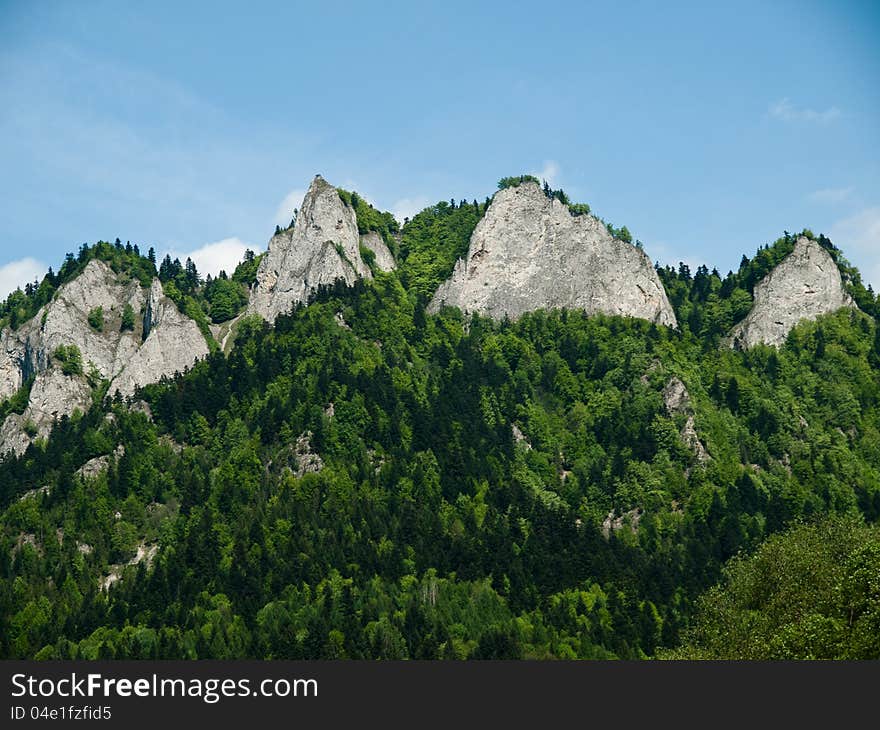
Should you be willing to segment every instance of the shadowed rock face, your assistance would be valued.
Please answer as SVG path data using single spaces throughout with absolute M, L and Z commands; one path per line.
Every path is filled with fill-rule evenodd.
M 735 326 L 730 336 L 730 344 L 737 349 L 746 349 L 761 343 L 777 347 L 783 344 L 792 328 L 804 319 L 813 320 L 821 315 L 856 305 L 845 289 L 839 269 L 829 253 L 816 242 L 804 237 L 797 239 L 794 250 L 754 287 L 754 306 L 744 320 Z
M 375 263 L 379 270 L 386 272 L 396 270 L 396 263 L 393 255 L 380 235 L 374 231 L 370 231 L 360 237 L 361 245 L 371 250 L 375 256 Z
M 123 280 L 103 261 L 93 259 L 77 277 L 60 287 L 54 298 L 16 331 L 4 330 L 0 336 L 0 399 L 10 397 L 33 375 L 34 380 L 28 405 L 23 415 L 10 414 L 0 428 L 0 455 L 11 450 L 20 455 L 32 440 L 24 426 L 39 437 L 47 436 L 55 419 L 89 407 L 91 402 L 91 388 L 83 375 L 64 375 L 51 357 L 59 346 L 75 345 L 81 353 L 84 374 L 95 369 L 101 378 L 111 381 L 109 393 L 120 392 L 124 397 L 133 394 L 135 388 L 184 370 L 208 353 L 208 347 L 195 322 L 179 312 L 173 302 L 165 297 L 159 279 L 154 279 L 150 290 L 144 290 L 136 280 Z M 133 331 L 120 329 L 122 311 L 127 303 L 131 306 L 139 323 Z M 105 325 L 100 332 L 88 324 L 89 313 L 98 306 L 103 309 Z
M 673 327 L 677 326 L 675 315 L 650 259 L 638 248 L 611 236 L 603 223 L 590 215 L 572 216 L 567 206 L 546 196 L 536 183 L 527 182 L 498 192 L 472 236 L 467 257 L 457 262 L 452 277 L 441 285 L 429 305 L 429 310 L 435 312 L 443 306 L 455 306 L 467 312 L 478 312 L 499 319 L 505 317 L 516 318 L 526 312 L 542 308 L 581 309 L 589 313 L 630 316 Z
M 360 255 L 360 238 L 354 210 L 342 201 L 336 189 L 316 175 L 303 201 L 294 227 L 276 235 L 270 240 L 268 250 L 260 264 L 248 309 L 273 323 L 278 314 L 291 310 L 297 303 L 307 301 L 309 294 L 323 284 L 331 284 L 338 278 L 352 285 L 358 277 L 370 278 L 371 274 Z

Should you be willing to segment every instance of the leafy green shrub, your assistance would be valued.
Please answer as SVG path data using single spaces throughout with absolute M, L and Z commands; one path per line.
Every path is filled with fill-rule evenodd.
M 12 413 L 22 414 L 28 405 L 31 390 L 34 380 L 34 376 L 30 376 L 23 384 L 12 396 L 0 401 L 0 425 L 4 421 L 7 416 Z
M 95 331 L 102 332 L 104 327 L 104 315 L 102 306 L 98 306 L 90 310 L 88 314 L 87 320 L 89 324 Z
M 52 354 L 53 359 L 57 361 L 61 366 L 62 371 L 65 375 L 72 376 L 83 374 L 83 362 L 81 352 L 76 344 L 69 345 L 59 345 Z
M 237 266 L 231 278 L 234 281 L 249 287 L 255 283 L 257 271 L 264 254 L 256 255 L 252 250 L 248 249 L 244 253 L 244 259 Z
M 247 291 L 244 285 L 236 281 L 223 277 L 218 277 L 205 285 L 204 296 L 208 303 L 208 307 L 211 319 L 215 323 L 222 323 L 236 316 L 247 303 Z
M 120 326 L 120 331 L 133 331 L 135 324 L 135 315 L 134 310 L 130 303 L 126 303 L 124 306 Z
M 537 177 L 527 174 L 523 174 L 525 175 L 502 177 L 498 182 L 497 186 L 499 190 L 516 187 L 526 182 L 532 182 L 539 185 L 542 183 Z
M 865 525 L 860 518 L 849 517 L 829 517 L 817 523 L 797 526 L 787 532 L 772 536 L 751 556 L 734 558 L 725 569 L 723 581 L 701 599 L 695 623 L 687 632 L 685 645 L 670 655 L 675 658 L 739 659 L 752 660 L 833 659 L 877 659 L 880 655 L 880 528 Z

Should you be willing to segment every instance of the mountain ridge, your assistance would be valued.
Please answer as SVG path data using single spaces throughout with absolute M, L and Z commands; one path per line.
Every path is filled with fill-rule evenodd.
M 289 228 L 277 230 L 264 254 L 252 263 L 256 268 L 243 313 L 227 312 L 228 324 L 207 326 L 200 308 L 172 282 L 167 284 L 177 305 L 165 296 L 160 279 L 153 277 L 148 292 L 143 288 L 152 264 L 129 280 L 127 294 L 107 288 L 117 276 L 101 258 L 90 259 L 79 273 L 65 281 L 47 304 L 16 330 L 2 328 L 3 357 L 0 363 L 0 399 L 10 401 L 29 379 L 50 372 L 50 351 L 59 345 L 76 345 L 85 359 L 81 383 L 93 367 L 95 378 L 110 381 L 108 393 L 131 397 L 137 388 L 190 367 L 213 348 L 211 333 L 221 337 L 224 351 L 232 347 L 241 315 L 256 314 L 270 321 L 295 306 L 307 304 L 317 290 L 341 283 L 348 287 L 379 272 L 398 271 L 406 281 L 413 259 L 404 255 L 399 262 L 390 247 L 398 248 L 396 226 L 356 194 L 333 187 L 319 175 L 313 179 L 299 213 Z M 466 313 L 477 311 L 496 318 L 520 316 L 530 310 L 560 307 L 595 313 L 631 315 L 673 327 L 679 325 L 666 291 L 671 279 L 668 271 L 652 267 L 646 254 L 589 213 L 589 206 L 570 205 L 565 194 L 526 177 L 503 179 L 504 186 L 481 208 L 475 201 L 476 224 L 469 236 L 467 255 L 459 258 L 428 304 L 426 312 L 436 314 L 443 305 L 457 304 Z M 797 322 L 857 304 L 846 288 L 859 273 L 840 267 L 826 239 L 802 235 L 785 244 L 777 261 L 754 282 L 751 309 L 726 326 L 725 343 L 744 349 L 761 343 L 779 347 Z M 87 407 L 86 386 L 61 388 L 59 380 L 52 389 L 39 382 L 36 392 L 45 402 L 6 415 L 0 433 L 0 451 L 22 453 L 34 437 L 45 437 L 54 419 Z M 111 337 L 83 323 L 98 306 L 121 317 L 117 303 L 125 300 L 139 327 L 121 328 Z M 190 262 L 176 274 L 168 259 L 159 274 L 191 281 Z M 824 294 L 801 303 L 803 291 L 818 291 Z M 52 324 L 58 319 L 67 323 L 59 329 Z M 49 325 L 45 343 L 39 333 Z

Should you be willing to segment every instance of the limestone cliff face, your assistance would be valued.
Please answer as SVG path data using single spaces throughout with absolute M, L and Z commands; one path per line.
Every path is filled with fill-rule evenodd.
M 360 237 L 360 241 L 361 245 L 371 250 L 375 256 L 375 264 L 381 271 L 386 272 L 396 270 L 396 263 L 393 255 L 380 235 L 374 231 L 370 231 Z
M 145 291 L 138 281 L 121 278 L 103 261 L 91 260 L 77 277 L 61 286 L 52 300 L 16 331 L 4 330 L 0 335 L 0 400 L 12 396 L 30 377 L 34 378 L 28 405 L 24 413 L 10 415 L 0 428 L 0 455 L 10 450 L 20 454 L 26 449 L 34 433 L 41 437 L 47 435 L 55 418 L 71 414 L 78 408 L 84 410 L 90 405 L 90 389 L 85 376 L 63 374 L 52 357 L 59 346 L 75 345 L 81 353 L 84 373 L 97 372 L 101 378 L 111 381 L 110 394 L 118 391 L 125 396 L 131 395 L 136 388 L 183 370 L 208 353 L 207 345 L 195 322 L 178 312 L 173 302 L 165 297 L 159 279 L 154 279 L 149 292 Z M 134 330 L 121 330 L 122 313 L 126 303 L 132 307 L 137 323 Z M 88 323 L 88 314 L 98 306 L 104 311 L 104 325 L 99 332 Z
M 582 309 L 589 313 L 630 316 L 673 327 L 677 326 L 675 315 L 650 259 L 638 248 L 613 237 L 602 222 L 589 215 L 572 216 L 567 206 L 546 196 L 536 183 L 527 182 L 498 192 L 472 236 L 467 257 L 458 261 L 451 278 L 440 286 L 428 308 L 435 313 L 443 306 L 456 306 L 467 312 L 479 312 L 496 318 L 515 317 L 540 308 Z
M 338 278 L 352 285 L 358 277 L 370 278 L 371 272 L 360 256 L 360 239 L 355 211 L 341 199 L 336 189 L 320 177 L 316 175 L 303 201 L 294 227 L 281 232 L 270 240 L 267 254 L 263 257 L 258 270 L 248 309 L 272 323 L 279 314 L 290 311 L 295 304 L 306 301 L 309 294 L 322 284 L 331 284 Z
M 60 368 L 54 367 L 37 375 L 32 386 L 28 406 L 22 414 L 10 414 L 0 427 L 0 455 L 11 451 L 19 455 L 23 453 L 34 438 L 45 438 L 50 432 L 54 421 L 64 415 L 70 416 L 76 410 L 87 411 L 91 403 L 91 388 L 83 376 L 68 376 L 63 374 Z
M 119 324 L 124 303 L 130 303 L 136 314 L 141 311 L 145 297 L 137 281 L 121 282 L 106 263 L 93 259 L 76 278 L 60 287 L 54 298 L 16 331 L 4 330 L 0 352 L 0 399 L 14 394 L 30 376 L 39 374 L 49 368 L 51 355 L 58 346 L 74 344 L 81 350 L 85 368 L 90 362 L 103 377 L 109 379 L 119 372 L 139 346 L 139 335 L 133 331 L 119 332 Z M 87 320 L 90 310 L 101 306 L 107 322 L 103 332 L 98 332 L 89 325 Z M 114 332 L 112 325 L 114 318 L 116 327 Z
M 760 343 L 778 347 L 783 344 L 792 328 L 802 320 L 812 320 L 824 314 L 855 305 L 845 288 L 839 269 L 829 253 L 816 242 L 804 237 L 797 239 L 794 250 L 765 277 L 754 289 L 754 305 L 747 317 L 733 328 L 729 342 L 735 348 L 746 349 Z
M 158 381 L 165 376 L 171 377 L 177 372 L 183 371 L 208 354 L 209 348 L 195 321 L 180 312 L 174 302 L 166 297 L 159 279 L 154 279 L 147 299 L 143 320 L 144 341 L 112 382 L 110 392 L 118 391 L 124 396 L 132 395 L 138 387 Z

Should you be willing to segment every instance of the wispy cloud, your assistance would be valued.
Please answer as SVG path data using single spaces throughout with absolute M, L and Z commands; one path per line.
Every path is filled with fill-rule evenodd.
M 555 161 L 549 160 L 544 163 L 542 170 L 531 173 L 540 180 L 545 181 L 550 185 L 553 186 L 558 183 L 561 171 L 561 166 Z
M 274 225 L 286 226 L 290 223 L 293 216 L 294 209 L 298 209 L 301 205 L 306 194 L 306 190 L 302 189 L 292 189 L 278 205 L 273 222 Z
M 40 48 L 40 58 L 18 57 L 0 50 L 0 67 L 4 67 L 0 98 L 0 159 L 28 170 L 28 190 L 50 189 L 52 214 L 46 225 L 45 239 L 62 238 L 78 223 L 84 230 L 78 237 L 138 238 L 142 249 L 148 242 L 158 250 L 176 248 L 209 221 L 211 241 L 231 231 L 250 241 L 271 233 L 272 199 L 264 193 L 267 183 L 246 184 L 242 181 L 270 179 L 282 160 L 300 160 L 307 154 L 306 136 L 280 129 L 267 122 L 250 123 L 247 144 L 241 142 L 241 120 L 172 80 L 120 64 L 108 64 L 80 50 L 52 44 Z M 23 192 L 15 199 L 36 210 L 44 203 L 39 196 Z M 10 217 L 13 231 L 24 226 L 25 213 L 16 210 Z M 294 165 L 284 164 L 285 175 L 297 174 Z M 70 216 L 71 224 L 57 224 Z
M 827 204 L 839 203 L 848 200 L 854 191 L 854 187 L 846 187 L 844 188 L 827 188 L 814 191 L 808 195 L 808 199 L 813 202 Z
M 42 279 L 47 270 L 47 265 L 31 257 L 26 257 L 0 266 L 0 299 L 4 299 L 17 288 L 23 288 L 27 283 Z
M 427 197 L 421 196 L 410 198 L 402 198 L 393 203 L 391 207 L 391 211 L 397 221 L 402 225 L 406 218 L 412 218 L 419 212 L 428 206 L 431 202 Z
M 823 110 L 817 110 L 805 107 L 798 107 L 786 97 L 770 105 L 768 111 L 771 117 L 789 122 L 795 122 L 799 121 L 826 124 L 840 117 L 842 112 L 835 105 Z
M 243 259 L 245 251 L 249 248 L 254 249 L 254 247 L 247 244 L 237 237 L 232 237 L 215 242 L 209 243 L 188 252 L 171 251 L 167 253 L 173 258 L 179 258 L 182 262 L 190 257 L 195 264 L 197 269 L 202 276 L 209 274 L 216 277 L 222 269 L 231 275 L 238 263 Z
M 880 206 L 874 206 L 865 209 L 834 224 L 831 228 L 829 234 L 832 240 L 843 252 L 848 259 L 858 266 L 864 279 L 876 289 L 880 289 Z

